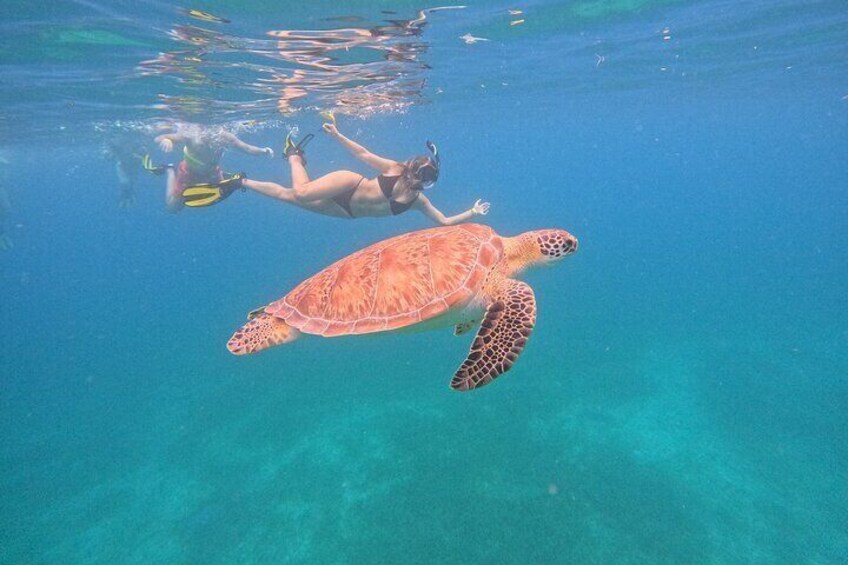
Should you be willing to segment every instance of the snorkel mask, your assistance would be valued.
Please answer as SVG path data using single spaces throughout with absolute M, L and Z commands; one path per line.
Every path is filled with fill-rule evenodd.
M 433 186 L 437 181 L 439 176 L 440 160 L 437 148 L 433 142 L 426 140 L 426 148 L 431 152 L 432 156 L 422 157 L 416 159 L 416 164 L 414 170 L 412 171 L 415 176 L 421 183 L 423 189 L 427 189 Z

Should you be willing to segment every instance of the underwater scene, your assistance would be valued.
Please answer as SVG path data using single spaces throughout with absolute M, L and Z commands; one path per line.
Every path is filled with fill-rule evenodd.
M 848 4 L 843 0 L 536 0 L 428 6 L 403 0 L 276 2 L 269 0 L 58 0 L 46 3 L 3 0 L 0 11 L 0 374 L 0 564 L 130 563 L 633 563 L 848 563 Z

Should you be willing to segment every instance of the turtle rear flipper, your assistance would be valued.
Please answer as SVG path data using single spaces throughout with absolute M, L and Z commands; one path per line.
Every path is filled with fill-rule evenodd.
M 246 324 L 236 331 L 227 343 L 228 350 L 235 355 L 251 354 L 273 346 L 291 342 L 300 337 L 300 332 L 290 326 L 283 320 L 275 316 L 265 313 L 258 313 Z
M 267 305 L 266 306 L 262 306 L 255 309 L 251 311 L 247 314 L 247 319 L 248 321 L 252 320 L 261 314 L 265 313 L 265 312 Z
M 488 307 L 483 320 L 467 357 L 455 374 L 451 382 L 451 388 L 462 391 L 471 390 L 487 384 L 511 368 L 524 348 L 535 324 L 536 310 L 535 298 L 532 288 L 525 283 L 514 279 L 508 279 Z

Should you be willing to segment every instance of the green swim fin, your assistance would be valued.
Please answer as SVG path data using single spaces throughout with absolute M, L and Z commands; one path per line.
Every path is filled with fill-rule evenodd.
M 305 164 L 306 162 L 304 154 L 304 150 L 310 141 L 314 138 L 314 134 L 307 134 L 299 143 L 295 144 L 293 140 L 293 133 L 289 132 L 285 139 L 282 153 L 282 157 L 285 159 L 292 155 L 296 155 L 300 156 Z
M 145 154 L 142 158 L 142 165 L 145 170 L 150 173 L 158 176 L 164 174 L 168 168 L 173 169 L 175 165 L 171 164 L 159 165 L 158 166 L 153 164 L 149 154 Z

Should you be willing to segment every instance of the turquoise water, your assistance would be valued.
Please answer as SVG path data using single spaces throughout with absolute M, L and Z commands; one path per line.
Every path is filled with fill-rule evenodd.
M 0 100 L 4 186 L 10 200 L 4 226 L 15 247 L 0 254 L 0 562 L 17 563 L 841 563 L 848 561 L 848 317 L 848 161 L 847 12 L 843 2 L 539 2 L 518 6 L 487 2 L 426 14 L 426 25 L 405 36 L 330 53 L 337 66 L 321 69 L 283 55 L 266 31 L 362 28 L 414 20 L 421 6 L 402 2 L 290 4 L 218 1 L 190 7 L 157 2 L 57 3 L 45 13 L 19 1 L 3 4 Z M 288 128 L 318 134 L 324 109 L 336 109 L 341 129 L 376 152 L 400 158 L 421 152 L 425 138 L 436 140 L 443 156 L 442 176 L 430 197 L 444 212 L 457 213 L 483 197 L 493 205 L 484 221 L 505 236 L 543 227 L 564 227 L 580 239 L 580 251 L 555 267 L 526 273 L 538 300 L 539 319 L 527 348 L 513 370 L 477 392 L 455 393 L 447 387 L 472 338 L 449 331 L 301 341 L 254 356 L 233 357 L 224 346 L 248 311 L 283 294 L 317 269 L 376 240 L 429 225 L 417 215 L 347 221 L 318 216 L 251 194 L 238 193 L 219 206 L 169 215 L 164 208 L 162 178 L 138 174 L 135 206 L 120 210 L 114 163 L 102 157 L 102 145 L 123 136 L 150 141 L 143 126 L 164 118 L 228 125 L 250 143 L 278 148 Z M 310 172 L 365 168 L 320 134 L 309 148 Z M 290 182 L 282 161 L 228 153 L 223 164 L 257 178 Z M 274 79 L 299 69 L 314 72 L 286 94 Z M 202 22 L 179 11 L 185 7 L 205 10 L 231 23 Z M 174 56 L 194 67 L 144 63 Z M 465 33 L 490 40 L 464 43 Z

